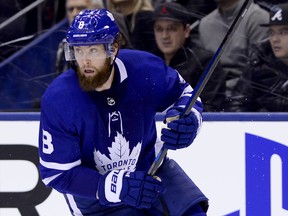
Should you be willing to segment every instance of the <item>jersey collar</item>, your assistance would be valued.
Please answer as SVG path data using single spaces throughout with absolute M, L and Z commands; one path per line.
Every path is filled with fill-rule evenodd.
M 119 70 L 120 78 L 120 83 L 121 83 L 128 77 L 126 68 L 123 62 L 118 58 L 116 58 L 115 63 L 116 63 Z

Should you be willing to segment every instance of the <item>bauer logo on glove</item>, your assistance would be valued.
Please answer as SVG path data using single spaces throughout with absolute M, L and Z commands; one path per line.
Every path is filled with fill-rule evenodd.
M 107 206 L 115 206 L 119 205 L 124 204 L 135 207 L 140 209 L 145 208 L 150 208 L 152 204 L 157 198 L 159 194 L 163 191 L 163 188 L 160 177 L 154 178 L 141 171 L 130 172 L 123 170 L 114 170 L 104 175 L 100 180 L 98 186 L 98 197 L 101 204 Z

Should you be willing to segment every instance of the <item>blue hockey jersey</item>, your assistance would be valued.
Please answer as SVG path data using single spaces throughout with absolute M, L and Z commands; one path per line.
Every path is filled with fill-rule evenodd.
M 98 181 L 102 174 L 115 169 L 123 169 L 131 171 L 139 170 L 147 172 L 155 158 L 156 150 L 156 143 L 160 141 L 157 137 L 155 121 L 154 117 L 157 112 L 161 112 L 172 106 L 179 106 L 184 107 L 191 96 L 192 89 L 179 75 L 175 70 L 169 67 L 159 58 L 146 52 L 124 49 L 119 51 L 118 55 L 115 61 L 115 75 L 111 89 L 99 92 L 85 92 L 79 86 L 76 72 L 70 69 L 55 79 L 47 89 L 42 98 L 39 137 L 39 148 L 40 162 L 39 169 L 44 183 L 64 194 L 91 199 L 96 199 Z M 199 121 L 201 121 L 202 105 L 198 99 L 193 108 L 199 113 Z

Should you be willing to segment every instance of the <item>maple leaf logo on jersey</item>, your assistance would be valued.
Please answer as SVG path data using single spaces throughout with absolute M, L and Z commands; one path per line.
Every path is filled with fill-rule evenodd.
M 117 169 L 122 169 L 132 171 L 134 171 L 139 157 L 142 145 L 143 144 L 139 142 L 133 149 L 130 154 L 129 144 L 129 140 L 128 142 L 118 131 L 114 141 L 113 143 L 112 141 L 112 146 L 108 147 L 109 153 L 110 151 L 109 157 L 108 157 L 95 149 L 93 153 L 94 155 L 94 162 L 95 160 L 97 170 L 102 174 L 103 174 L 109 171 Z

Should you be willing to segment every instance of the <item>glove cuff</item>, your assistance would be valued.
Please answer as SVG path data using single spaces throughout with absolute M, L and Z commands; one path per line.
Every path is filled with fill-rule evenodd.
M 192 108 L 191 111 L 196 117 L 198 124 L 197 134 L 199 134 L 200 131 L 202 127 L 202 122 L 203 124 L 202 120 L 203 121 L 202 113 L 201 113 L 197 110 L 194 108 Z
M 121 202 L 120 198 L 120 194 L 122 189 L 123 177 L 127 171 L 123 170 L 113 170 L 105 175 L 101 179 L 99 183 L 98 190 L 99 201 L 104 204 L 111 203 L 117 203 Z

